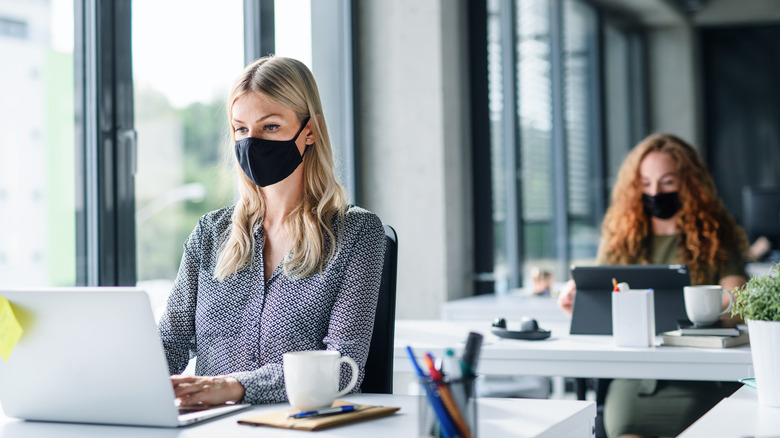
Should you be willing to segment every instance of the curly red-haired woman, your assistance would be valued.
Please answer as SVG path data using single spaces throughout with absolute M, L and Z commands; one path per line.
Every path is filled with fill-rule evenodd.
M 748 244 L 745 235 L 718 197 L 711 177 L 695 149 L 679 138 L 669 134 L 653 134 L 643 140 L 629 153 L 620 170 L 612 195 L 612 202 L 603 222 L 599 258 L 600 264 L 663 264 L 680 263 L 689 266 L 692 284 L 718 284 L 731 291 L 746 282 L 744 262 Z M 605 405 L 604 421 L 608 436 L 676 436 L 720 400 L 739 386 L 718 382 L 700 382 L 616 379 L 610 384 Z M 576 289 L 572 281 L 561 290 L 558 302 L 561 308 L 570 314 Z

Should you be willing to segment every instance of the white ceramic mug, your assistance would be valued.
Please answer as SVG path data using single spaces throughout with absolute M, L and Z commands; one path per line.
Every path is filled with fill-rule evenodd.
M 724 289 L 718 285 L 699 285 L 697 286 L 688 286 L 684 287 L 684 298 L 686 313 L 689 320 L 695 324 L 702 325 L 711 324 L 717 321 L 719 317 L 730 311 L 733 303 L 733 296 L 730 291 Z M 722 311 L 722 295 L 725 294 L 729 297 L 729 303 L 726 309 Z
M 339 352 L 327 350 L 316 350 L 285 353 L 283 357 L 283 367 L 286 390 L 290 404 L 295 408 L 301 410 L 311 410 L 331 406 L 334 400 L 350 392 L 356 385 L 359 371 L 356 362 L 347 356 L 341 357 Z M 348 385 L 339 392 L 340 372 L 342 362 L 348 364 L 351 368 L 351 379 Z

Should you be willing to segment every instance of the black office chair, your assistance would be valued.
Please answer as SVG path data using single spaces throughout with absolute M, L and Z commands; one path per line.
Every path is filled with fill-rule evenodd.
M 397 235 L 394 229 L 388 225 L 384 225 L 386 245 L 383 268 L 375 320 L 369 352 L 365 368 L 365 376 L 361 388 L 363 393 L 375 393 L 392 394 L 393 384 L 393 362 L 396 292 L 397 260 Z
M 586 393 L 589 388 L 595 390 L 595 400 L 597 407 L 595 438 L 606 438 L 606 433 L 603 418 L 603 413 L 608 387 L 612 379 L 600 378 L 589 379 L 583 378 L 576 378 L 574 380 L 576 396 L 578 400 L 586 400 Z

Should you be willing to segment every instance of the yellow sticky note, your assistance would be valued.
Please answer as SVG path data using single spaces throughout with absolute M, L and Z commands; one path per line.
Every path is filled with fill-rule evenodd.
M 0 356 L 7 362 L 11 353 L 22 335 L 23 330 L 14 313 L 8 300 L 4 297 L 0 296 Z

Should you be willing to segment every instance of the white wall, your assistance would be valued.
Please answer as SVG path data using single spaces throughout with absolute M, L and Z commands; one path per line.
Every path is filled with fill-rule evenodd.
M 701 127 L 702 109 L 699 105 L 700 85 L 697 67 L 697 44 L 693 30 L 688 24 L 648 29 L 648 46 L 650 118 L 649 125 L 651 133 L 660 131 L 676 134 L 696 147 L 700 147 L 702 143 Z
M 390 2 L 360 1 L 358 6 L 359 70 L 361 149 L 365 206 L 395 228 L 399 237 L 397 312 L 398 319 L 438 318 L 441 304 L 450 298 L 461 297 L 472 290 L 472 260 L 471 183 L 469 156 L 467 53 L 464 0 L 395 0 Z

